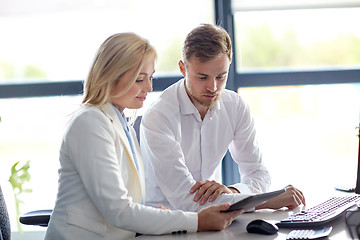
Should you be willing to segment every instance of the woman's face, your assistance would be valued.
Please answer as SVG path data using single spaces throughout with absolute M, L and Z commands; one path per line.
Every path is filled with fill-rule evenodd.
M 117 107 L 122 114 L 125 108 L 132 109 L 138 109 L 142 107 L 148 93 L 152 91 L 152 81 L 153 75 L 155 71 L 155 59 L 151 58 L 145 63 L 140 71 L 139 75 L 137 76 L 136 81 L 130 89 L 126 93 L 119 97 L 113 98 L 111 99 L 111 103 Z M 111 94 L 117 96 L 115 95 L 122 90 L 124 86 L 127 82 L 132 80 L 135 73 L 137 69 L 132 69 L 125 73 L 122 77 L 123 78 L 116 86 L 112 91 Z

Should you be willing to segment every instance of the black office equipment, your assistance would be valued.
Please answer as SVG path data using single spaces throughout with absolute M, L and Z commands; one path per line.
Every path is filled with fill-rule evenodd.
M 335 189 L 339 191 L 348 192 L 355 192 L 355 187 L 349 186 L 336 186 Z
M 358 194 L 360 194 L 360 123 L 359 126 L 359 131 L 358 135 L 359 143 L 358 152 L 357 169 L 357 175 L 355 187 L 354 185 L 347 186 L 345 185 L 335 186 L 335 189 L 339 191 L 348 192 L 354 192 Z
M 360 239 L 360 208 L 358 207 L 347 210 L 345 216 L 346 224 L 351 235 L 352 239 Z
M 29 225 L 34 225 L 38 226 L 47 227 L 49 222 L 52 211 L 53 210 L 49 209 L 47 210 L 40 210 L 28 212 L 20 216 L 19 220 L 22 224 Z
M 350 194 L 352 195 L 337 197 L 333 197 L 313 207 L 294 214 L 282 220 L 278 223 L 276 225 L 281 228 L 313 228 L 326 226 L 330 222 L 338 217 L 348 209 L 353 206 L 360 202 L 360 195 Z
M 358 153 L 358 159 L 357 174 L 357 180 L 355 189 L 355 193 L 360 194 L 360 124 L 359 122 L 359 127 L 358 131 L 359 129 L 358 138 L 359 142 Z
M 243 210 L 247 211 L 251 210 L 255 207 L 285 192 L 285 189 L 284 189 L 279 190 L 270 192 L 253 195 L 247 197 L 231 205 L 230 208 L 222 212 L 227 212 L 237 210 L 243 209 Z
M 268 235 L 272 235 L 277 233 L 278 231 L 278 227 L 275 225 L 266 221 L 259 219 L 257 219 L 252 221 L 247 225 L 246 229 L 248 233 L 252 233 Z

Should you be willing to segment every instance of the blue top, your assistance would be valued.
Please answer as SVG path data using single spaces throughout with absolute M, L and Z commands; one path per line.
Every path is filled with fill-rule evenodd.
M 116 113 L 121 123 L 126 135 L 131 148 L 132 153 L 135 165 L 137 170 L 138 170 L 138 165 L 136 155 L 134 149 L 133 143 L 130 136 L 129 132 L 129 128 L 127 124 L 127 121 L 125 120 L 125 116 L 121 114 L 119 110 L 113 105 L 112 105 L 115 110 Z

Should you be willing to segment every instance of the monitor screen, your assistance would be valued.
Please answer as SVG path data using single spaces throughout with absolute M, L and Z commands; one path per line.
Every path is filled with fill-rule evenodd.
M 358 194 L 360 194 L 360 122 L 359 124 L 359 130 L 358 128 L 359 132 L 358 136 L 359 142 L 358 157 L 358 162 L 357 177 L 356 187 L 355 192 Z

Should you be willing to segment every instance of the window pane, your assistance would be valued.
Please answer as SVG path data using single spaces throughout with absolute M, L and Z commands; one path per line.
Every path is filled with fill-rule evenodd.
M 0 82 L 48 81 L 79 80 L 85 79 L 96 50 L 105 39 L 114 33 L 132 31 L 150 40 L 159 53 L 159 59 L 157 73 L 162 74 L 178 73 L 177 63 L 180 58 L 182 42 L 188 32 L 200 23 L 206 22 L 213 23 L 214 19 L 213 0 L 207 0 L 196 1 L 186 0 L 182 1 L 174 7 L 173 1 L 159 0 L 150 1 L 146 0 L 120 1 L 116 0 L 103 1 L 59 0 L 46 1 L 38 0 L 29 2 L 25 0 L 5 0 L 0 2 L 0 24 L 1 28 L 0 49 Z M 186 16 L 178 15 L 182 12 L 186 12 Z
M 7 180 L 10 176 L 11 172 L 11 166 L 18 161 L 21 161 L 20 165 L 29 160 L 30 164 L 29 170 L 31 177 L 30 181 L 24 185 L 32 189 L 32 193 L 23 193 L 19 195 L 23 203 L 19 205 L 21 213 L 42 209 L 52 209 L 56 200 L 59 162 L 59 153 L 60 145 L 65 126 L 71 115 L 79 106 L 81 102 L 81 96 L 71 97 L 51 97 L 11 99 L 0 99 L 1 118 L 0 129 L 0 157 L 1 161 L 0 174 L 0 181 L 6 200 L 11 222 L 12 231 L 17 231 L 15 204 L 11 187 Z M 24 229 L 34 229 L 34 227 L 22 225 Z
M 352 8 L 333 8 L 301 9 L 250 11 L 238 11 L 234 13 L 235 29 L 237 66 L 237 71 L 279 70 L 290 69 L 341 68 L 360 68 L 360 29 L 358 26 L 358 17 L 360 14 L 360 7 L 354 7 Z
M 355 186 L 356 180 L 358 148 L 359 140 L 357 136 L 358 132 L 355 128 L 359 126 L 360 94 L 360 84 L 335 84 L 329 85 L 294 86 L 253 88 L 240 88 L 238 92 L 250 106 L 254 118 L 265 163 L 272 175 L 272 185 L 274 189 L 283 187 L 290 183 L 307 192 L 315 191 L 319 188 L 333 190 L 336 185 L 350 185 Z

